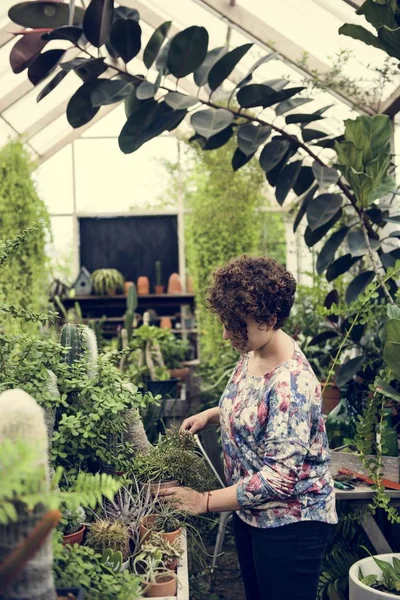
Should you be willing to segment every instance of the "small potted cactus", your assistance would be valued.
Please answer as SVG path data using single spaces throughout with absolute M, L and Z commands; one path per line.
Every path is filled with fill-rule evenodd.
M 63 513 L 61 524 L 63 531 L 63 544 L 66 545 L 81 544 L 85 530 L 85 525 L 83 525 L 85 518 L 85 512 L 82 507 L 78 507 L 75 511 L 67 510 Z
M 155 289 L 155 293 L 158 294 L 163 294 L 165 290 L 165 288 L 163 284 L 162 283 L 162 268 L 161 263 L 160 261 L 156 261 L 155 266 L 156 282 Z
M 90 529 L 87 538 L 86 543 L 96 551 L 104 556 L 106 561 L 108 558 L 107 553 L 121 553 L 121 560 L 120 571 L 125 569 L 129 566 L 130 546 L 130 536 L 128 526 L 119 520 L 112 521 L 105 519 L 98 519 L 90 525 Z

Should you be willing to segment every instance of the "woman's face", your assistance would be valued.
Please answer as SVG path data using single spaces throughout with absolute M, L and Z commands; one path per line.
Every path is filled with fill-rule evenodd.
M 244 342 L 224 325 L 223 330 L 223 340 L 229 340 L 234 348 L 240 352 L 244 353 L 245 352 L 256 351 L 269 344 L 276 330 L 273 329 L 274 325 L 260 324 L 251 318 L 245 319 L 247 327 L 247 341 Z

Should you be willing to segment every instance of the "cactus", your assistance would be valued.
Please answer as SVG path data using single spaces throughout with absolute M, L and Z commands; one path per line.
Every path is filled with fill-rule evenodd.
M 23 440 L 34 447 L 38 457 L 36 466 L 41 468 L 43 489 L 44 493 L 50 489 L 48 457 L 48 438 L 43 411 L 32 397 L 22 390 L 14 389 L 5 392 L 0 395 L 0 442 L 9 440 L 15 443 L 19 440 Z M 6 595 L 0 595 L 0 600 L 52 600 L 56 598 L 52 572 L 52 550 L 51 541 L 49 537 L 43 544 L 36 554 L 21 571 L 19 576 L 7 589 Z M 16 505 L 19 520 L 0 526 L 0 564 L 4 561 L 29 535 L 44 516 L 46 511 L 42 505 L 36 505 L 34 509 L 29 511 L 24 506 Z
M 156 261 L 155 265 L 156 281 L 156 285 L 158 286 L 162 286 L 162 274 L 161 263 L 160 261 Z
M 152 446 L 147 437 L 141 416 L 140 415 L 138 408 L 133 408 L 128 410 L 125 419 L 127 426 L 125 437 L 126 441 L 129 442 L 134 449 L 136 453 L 145 454 L 149 452 Z M 125 389 L 127 389 L 133 393 L 135 393 L 137 388 L 132 383 L 128 382 L 123 384 Z
M 137 289 L 134 283 L 130 287 L 128 291 L 127 300 L 127 310 L 125 314 L 124 329 L 126 330 L 128 338 L 128 342 L 130 342 L 132 338 L 132 334 L 135 315 L 138 305 L 138 298 Z
M 63 347 L 68 349 L 64 357 L 65 362 L 70 365 L 79 360 L 86 354 L 88 366 L 88 377 L 92 378 L 95 376 L 97 368 L 98 353 L 96 336 L 92 329 L 84 325 L 67 324 L 62 327 L 60 342 Z
M 106 550 L 110 549 L 114 551 L 121 551 L 124 561 L 128 558 L 130 553 L 129 540 L 129 532 L 128 528 L 125 524 L 118 520 L 112 522 L 105 519 L 100 519 L 91 524 L 89 533 L 87 537 L 87 545 L 91 547 L 97 552 L 101 554 Z
M 47 428 L 49 448 L 51 447 L 51 443 L 55 424 L 56 414 L 56 408 L 48 407 L 44 407 L 44 415 L 45 423 Z M 57 378 L 55 374 L 51 370 L 47 370 L 49 378 L 47 384 L 47 390 L 51 397 L 59 399 L 60 398 L 60 394 L 57 383 Z

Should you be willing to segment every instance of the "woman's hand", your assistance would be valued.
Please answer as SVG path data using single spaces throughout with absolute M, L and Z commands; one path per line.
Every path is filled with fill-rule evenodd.
M 187 431 L 193 434 L 201 431 L 209 424 L 219 424 L 219 407 L 215 407 L 192 416 L 184 420 L 180 428 L 181 431 Z
M 159 490 L 158 496 L 162 497 L 166 500 L 174 504 L 177 508 L 192 514 L 198 515 L 206 512 L 207 504 L 207 494 L 203 494 L 187 487 L 171 487 Z
M 202 412 L 187 418 L 184 420 L 180 428 L 181 431 L 187 431 L 192 434 L 196 434 L 196 433 L 201 431 L 207 426 L 208 422 L 208 418 L 207 411 Z

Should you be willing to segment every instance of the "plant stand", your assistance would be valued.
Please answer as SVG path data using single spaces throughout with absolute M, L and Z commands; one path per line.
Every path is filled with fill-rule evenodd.
M 189 600 L 189 586 L 188 563 L 187 540 L 186 536 L 186 532 L 184 529 L 182 532 L 181 540 L 183 551 L 177 570 L 177 596 L 164 596 L 159 598 L 159 600 Z M 140 600 L 147 600 L 143 596 Z

